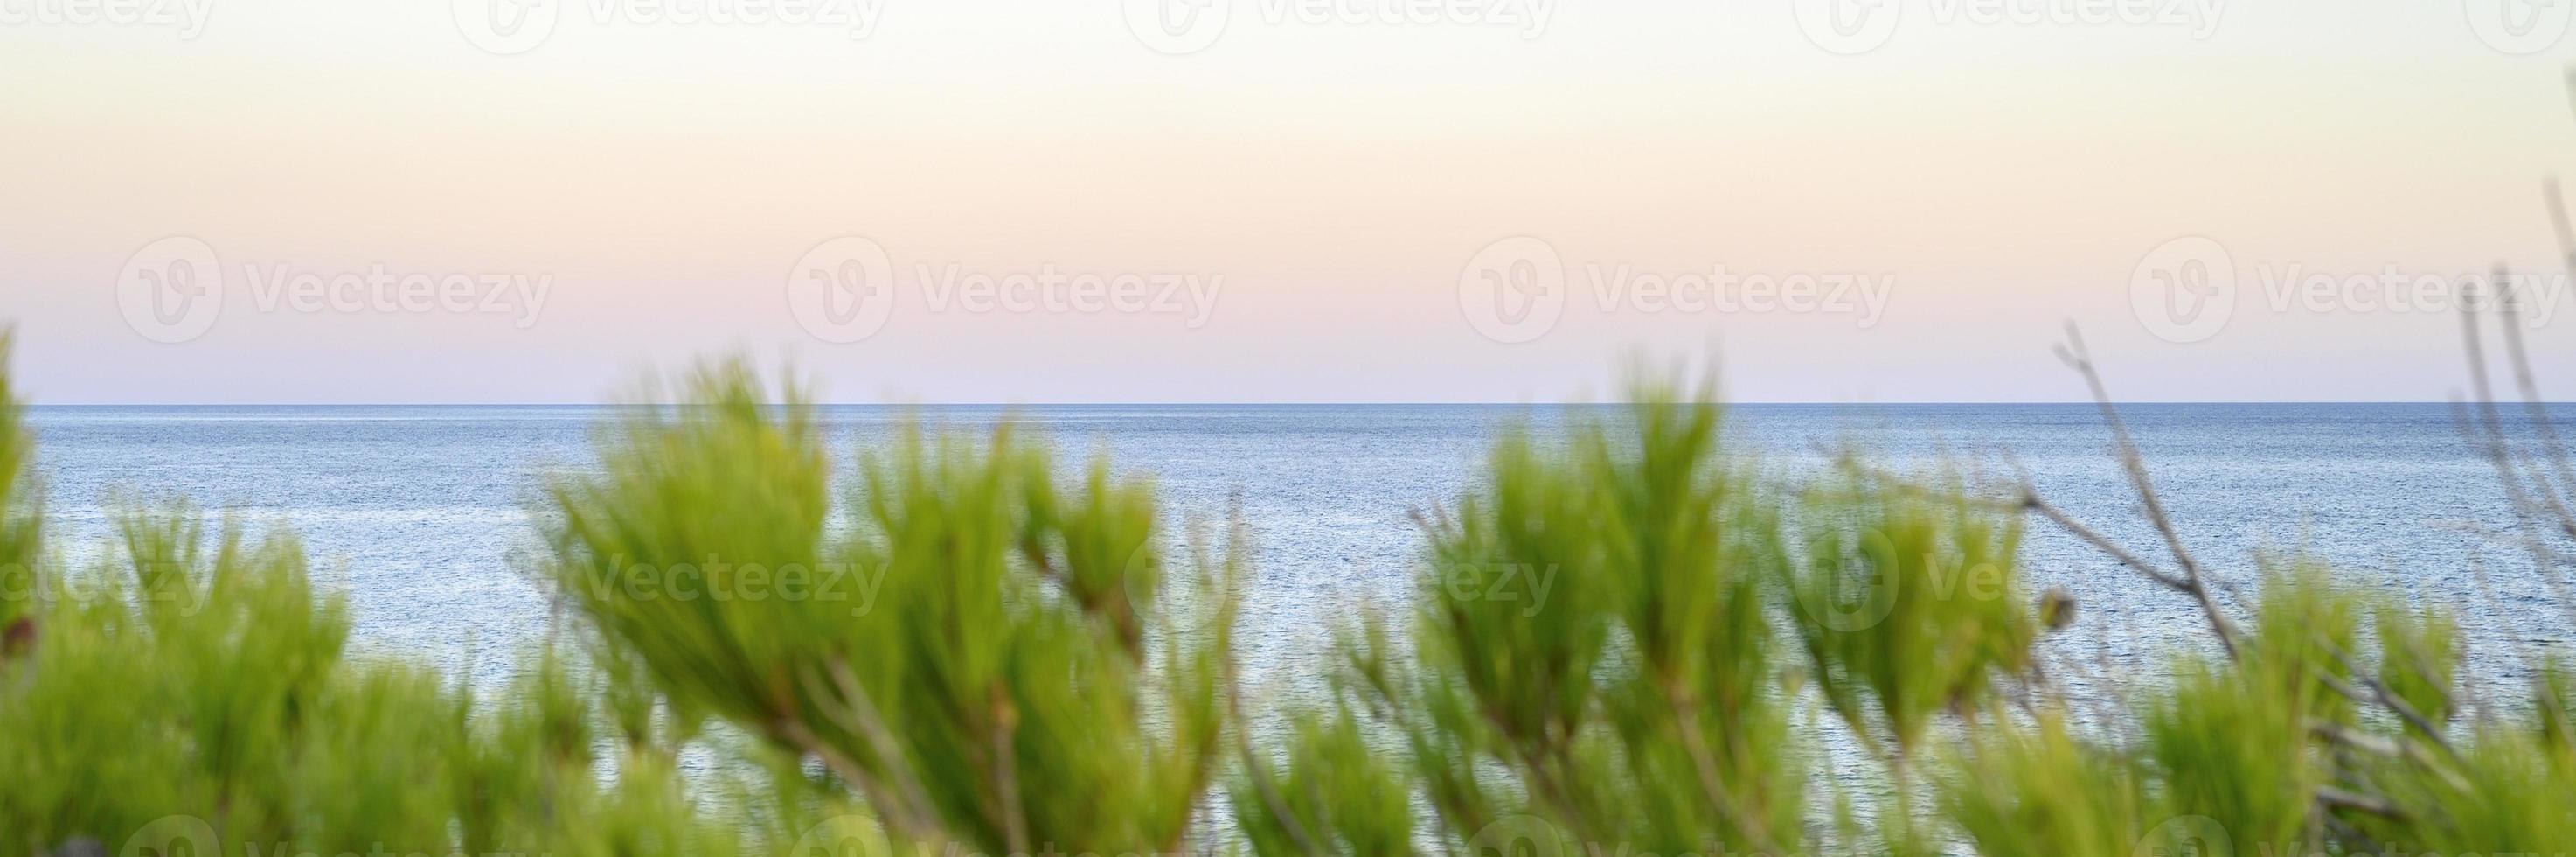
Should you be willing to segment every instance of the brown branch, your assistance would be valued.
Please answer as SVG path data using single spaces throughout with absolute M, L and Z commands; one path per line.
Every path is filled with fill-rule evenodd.
M 2509 290 L 2500 307 L 2507 355 L 2531 421 L 2542 442 L 2542 448 L 2556 475 L 2560 492 L 2576 495 L 2576 461 L 2572 461 L 2566 446 L 2546 408 L 2539 391 L 2519 323 L 2518 303 Z M 2554 179 L 2547 183 L 2546 194 L 2554 235 L 2570 271 L 2576 271 L 2576 232 L 2571 232 L 2563 197 Z
M 1791 853 L 1774 840 L 1765 826 L 1738 801 L 1724 782 L 1713 754 L 1700 730 L 1696 707 L 1688 691 L 1668 684 L 1665 693 L 1674 710 L 1677 729 L 1693 762 L 1701 788 L 1714 808 L 1744 832 L 1757 852 L 1778 855 Z
M 2370 854 L 2383 854 L 2388 850 L 2376 840 L 2331 813 L 2324 813 L 2320 818 L 2323 827 L 2348 846 L 2347 853 Z
M 2467 789 L 2472 785 L 2455 770 L 2447 766 L 2442 758 L 2435 757 L 2418 744 L 2401 742 L 2324 720 L 2309 720 L 2309 731 L 2335 745 L 2397 761 L 2412 763 L 2443 778 L 2446 783 L 2456 788 Z
M 2193 593 L 2193 586 L 2189 581 L 2161 570 L 2047 501 L 2026 483 L 2022 487 L 2021 507 L 2038 513 L 2063 529 L 2159 584 L 2186 594 Z
M 2374 702 L 2394 713 L 2450 755 L 2454 761 L 2466 761 L 2438 727 L 2428 717 L 2388 689 L 2384 683 L 2364 674 L 2355 661 L 2338 646 L 2320 636 L 2318 640 L 2370 693 L 2366 695 L 2330 674 L 2319 675 L 2329 687 L 2357 702 Z
M 879 811 L 888 827 L 899 836 L 918 841 L 937 828 L 924 822 L 897 801 L 884 784 L 837 747 L 823 740 L 802 722 L 792 717 L 781 717 L 773 723 L 773 732 L 792 746 L 817 757 L 832 771 L 861 792 Z
M 2513 369 L 2531 421 L 2546 436 L 2547 449 L 2554 451 L 2559 474 L 2568 473 L 2563 448 L 2555 446 L 2556 437 L 2552 424 L 2539 401 L 2535 380 L 2522 345 L 2511 291 L 2504 287 L 2509 274 L 2500 267 L 2493 275 L 2498 294 L 2496 298 L 2500 329 L 2507 344 L 2508 363 Z M 2524 465 L 2516 464 L 2513 468 L 2515 474 L 2529 480 L 2539 500 L 2538 508 L 2547 510 L 2561 532 L 2576 538 L 2576 515 L 2571 515 L 2562 492 L 2576 483 L 2576 478 L 2562 478 L 2553 483 L 2549 472 L 2536 464 Z M 2510 459 L 2516 455 L 2511 444 L 2503 439 L 2500 411 L 2488 386 L 2482 350 L 2477 350 L 2474 340 L 2472 355 L 2478 361 L 2472 372 L 2479 390 L 2480 410 L 2497 447 Z
M 2319 803 L 2332 808 L 2349 809 L 2382 816 L 2393 819 L 2401 819 L 2405 817 L 2400 807 L 2383 797 L 2352 792 L 2330 786 L 2318 786 L 2316 792 L 2316 798 Z
M 2394 760 L 2417 759 L 2417 754 L 2409 751 L 2408 746 L 2382 736 L 2361 731 L 2330 721 L 2311 719 L 2308 724 L 2309 731 L 2319 737 L 2339 746 Z
M 2461 317 L 2464 346 L 2471 375 L 2473 403 L 2459 406 L 2462 431 L 2484 448 L 2521 526 L 2537 572 L 2554 591 L 2561 610 L 2576 622 L 2576 594 L 2569 593 L 2566 582 L 2554 571 L 2556 565 L 2535 532 L 2545 518 L 2554 517 L 2560 531 L 2576 538 L 2576 523 L 2562 514 L 2544 515 L 2541 506 L 2526 494 L 2510 445 L 2504 435 L 2488 377 L 2485 356 L 2474 301 L 2463 301 Z
M 1003 828 L 1011 854 L 1029 854 L 1029 836 L 1025 811 L 1020 791 L 1014 738 L 1018 722 L 1018 714 L 1005 689 L 997 680 L 988 690 L 992 726 L 990 736 L 995 781 L 993 785 L 1003 817 Z
M 2085 379 L 2112 435 L 2117 454 L 2141 500 L 2145 514 L 2161 534 L 2181 569 L 2187 593 L 2196 600 L 2231 659 L 2236 657 L 2238 649 L 2236 629 L 2217 604 L 2207 585 L 2201 567 L 2187 548 L 2154 489 L 2146 465 L 2095 366 L 2077 328 L 2070 322 L 2067 327 L 2067 341 L 2058 348 L 2058 356 Z
M 1237 749 L 1244 761 L 1256 794 L 1299 852 L 1315 857 L 1324 855 L 1285 800 L 1272 778 L 1267 761 L 1259 757 L 1246 734 L 1238 684 L 1229 678 L 1228 703 L 1236 722 L 1235 734 Z
M 1931 496 L 1952 497 L 1999 510 L 2036 512 L 2061 528 L 2159 584 L 2187 594 L 2191 591 L 2188 581 L 2160 569 L 2043 498 L 2026 474 L 2021 475 L 2011 494 L 2003 497 L 1980 497 L 1920 484 L 1860 462 L 1855 455 L 1845 452 L 1837 454 L 1840 466 L 1900 491 Z
M 888 813 L 890 826 L 911 828 L 906 833 L 916 839 L 939 831 L 933 812 L 934 806 L 872 701 L 845 662 L 835 658 L 827 664 L 840 704 L 819 706 L 839 727 L 866 742 L 894 782 L 889 784 L 879 782 L 853 763 L 846 767 L 861 774 L 857 782 L 868 792 L 872 802 Z M 818 686 L 813 672 L 802 676 L 818 703 L 836 698 Z M 821 741 L 801 724 L 790 719 L 786 725 L 802 735 L 802 741 L 820 745 Z
M 2538 503 L 2524 493 L 2521 473 L 2513 462 L 2510 445 L 2505 436 L 2489 378 L 2484 344 L 2479 327 L 2476 293 L 2472 291 L 2465 293 L 2468 299 L 2461 301 L 2463 344 L 2472 386 L 2467 421 L 2477 436 L 2482 436 L 2489 458 L 2518 514 L 2528 517 L 2538 517 Z

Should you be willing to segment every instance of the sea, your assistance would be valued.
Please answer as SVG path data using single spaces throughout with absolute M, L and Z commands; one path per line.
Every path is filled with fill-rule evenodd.
M 420 658 L 483 684 L 505 680 L 515 653 L 559 631 L 559 614 L 531 573 L 541 550 L 530 515 L 548 478 L 592 466 L 590 441 L 607 407 L 34 407 L 48 523 L 70 563 L 100 556 L 116 509 L 183 498 L 255 530 L 290 529 L 306 547 L 324 584 L 345 593 L 354 615 L 353 648 L 373 656 Z M 1072 461 L 1105 454 L 1119 472 L 1151 478 L 1172 536 L 1219 548 L 1228 526 L 1240 526 L 1252 563 L 1240 634 L 1246 681 L 1255 693 L 1294 697 L 1315 692 L 1335 634 L 1365 610 L 1402 610 L 1425 546 L 1414 516 L 1448 507 L 1477 484 L 1483 460 L 1500 433 L 1517 425 L 1545 434 L 1583 413 L 1581 406 L 1385 405 L 915 407 L 835 406 L 820 412 L 841 469 L 909 419 L 975 431 L 1004 419 L 1043 431 Z M 2467 676 L 2501 698 L 2519 687 L 2533 651 L 2566 650 L 2567 620 L 2512 533 L 2516 518 L 2485 448 L 2465 437 L 2452 404 L 2133 404 L 2120 407 L 2180 535 L 2235 608 L 2251 595 L 2265 566 L 2305 556 L 2351 580 L 2458 613 L 2470 637 Z M 1814 478 L 1840 450 L 1857 450 L 1888 470 L 1991 479 L 2028 478 L 2051 502 L 2144 557 L 2171 559 L 2115 455 L 2101 410 L 2091 404 L 1743 405 L 1729 410 L 1728 444 L 1787 485 Z M 2067 670 L 2116 677 L 2152 676 L 2211 639 L 2196 606 L 2043 521 L 2031 521 L 2021 562 L 2031 591 L 2060 586 L 2078 600 L 2078 622 L 2046 643 Z M 2558 419 L 2576 426 L 2576 406 L 2551 406 Z

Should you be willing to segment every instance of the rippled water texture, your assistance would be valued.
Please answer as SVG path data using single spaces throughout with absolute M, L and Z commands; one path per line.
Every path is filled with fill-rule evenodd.
M 510 665 L 500 652 L 546 633 L 549 609 L 522 569 L 533 542 L 526 505 L 548 471 L 586 466 L 588 431 L 607 411 L 595 408 L 60 408 L 35 409 L 55 531 L 94 552 L 117 490 L 177 495 L 299 531 L 320 566 L 351 594 L 361 648 L 419 655 L 490 680 Z M 2332 561 L 2347 575 L 2461 607 L 2474 637 L 2471 673 L 2509 680 L 2517 673 L 2515 645 L 2556 634 L 2564 623 L 2515 551 L 2467 531 L 2505 526 L 2510 514 L 2487 459 L 2461 440 L 2447 405 L 2147 405 L 2124 408 L 2185 535 L 2219 575 L 2251 585 L 2256 551 L 2302 548 Z M 1153 475 L 1172 521 L 1221 524 L 1234 497 L 1257 542 L 1257 578 L 1246 606 L 1247 667 L 1257 686 L 1298 686 L 1332 627 L 1368 599 L 1399 599 L 1421 542 L 1407 512 L 1448 502 L 1469 487 L 1495 431 L 1516 421 L 1556 423 L 1567 409 L 1474 406 L 1103 406 L 1018 409 L 1018 418 L 1046 429 L 1074 457 L 1105 449 L 1121 469 Z M 1746 406 L 1733 411 L 1735 442 L 1784 475 L 1816 467 L 1824 446 L 1853 440 L 1899 468 L 1950 460 L 2006 474 L 2016 462 L 2063 507 L 2140 550 L 2158 546 L 2111 456 L 2100 416 L 2090 405 Z M 2026 552 L 2034 583 L 2067 585 L 2083 602 L 2081 623 L 2054 644 L 2122 672 L 2153 671 L 2172 648 L 2206 638 L 2192 607 L 2061 534 L 2035 526 Z M 885 407 L 826 408 L 836 454 L 845 459 L 904 416 Z M 937 419 L 974 425 L 1000 418 L 1000 409 L 934 410 Z

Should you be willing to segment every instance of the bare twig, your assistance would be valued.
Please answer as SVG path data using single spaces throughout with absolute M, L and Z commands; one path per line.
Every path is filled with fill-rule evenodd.
M 2192 584 L 2187 580 L 2164 571 L 2111 540 L 2047 501 L 2025 482 L 2021 489 L 2021 507 L 2038 513 L 2069 533 L 2090 544 L 2161 585 L 2188 594 L 2194 590 Z
M 992 724 L 990 735 L 998 807 L 1003 817 L 1005 837 L 1013 854 L 1027 854 L 1030 843 L 1025 810 L 1019 784 L 1015 738 L 1018 720 L 1016 707 L 1009 697 L 1007 689 L 997 680 L 989 690 Z
M 2084 377 L 2113 437 L 2114 448 L 2140 498 L 2145 515 L 2161 534 L 2180 568 L 2186 592 L 2194 598 L 2232 660 L 2238 653 L 2238 633 L 2212 596 L 2201 567 L 2186 546 L 2166 512 L 2149 476 L 2148 470 L 2086 348 L 2079 331 L 2071 322 L 2067 327 L 2067 341 L 2058 348 L 2059 358 Z
M 1674 709 L 1677 729 L 1692 760 L 1705 796 L 1717 810 L 1751 839 L 1756 851 L 1769 854 L 1786 854 L 1790 852 L 1780 847 L 1759 820 L 1739 802 L 1722 780 L 1715 759 L 1700 729 L 1700 721 L 1688 690 L 1667 686 L 1666 695 Z
M 2191 588 L 2186 580 L 2163 570 L 2120 545 L 2045 499 L 2024 473 L 2008 494 L 2000 497 L 1967 495 L 1962 492 L 1920 484 L 1881 469 L 1868 466 L 1850 452 L 1838 453 L 1838 465 L 1892 489 L 1908 493 L 1958 499 L 1997 510 L 2036 512 L 2061 528 L 2157 583 L 2187 594 Z
M 879 811 L 890 830 L 899 836 L 917 841 L 924 841 L 937 830 L 936 826 L 916 816 L 877 778 L 835 746 L 823 740 L 803 723 L 792 717 L 782 717 L 773 724 L 774 732 L 789 744 L 820 759 L 826 767 L 863 793 Z
M 2395 714 L 2451 756 L 2454 761 L 2464 761 L 2442 731 L 2427 716 L 2393 693 L 2382 683 L 2364 673 L 2353 659 L 2337 645 L 2320 637 L 2316 641 L 2323 644 L 2369 693 L 2367 694 L 2330 674 L 2320 674 L 2319 678 L 2338 693 L 2361 703 L 2375 703 Z
M 2473 360 L 2472 375 L 2478 394 L 2478 409 L 2493 446 L 2510 464 L 2507 478 L 2514 481 L 2513 489 L 2520 492 L 2523 480 L 2527 480 L 2536 499 L 2534 510 L 2545 510 L 2561 532 L 2576 538 L 2576 515 L 2571 515 L 2561 490 L 2572 480 L 2552 480 L 2550 472 L 2537 465 L 2513 463 L 2518 454 L 2504 438 L 2501 415 L 2494 395 L 2489 389 L 2483 352 L 2475 336 L 2476 322 L 2473 314 L 2470 320 L 2470 352 Z M 2502 335 L 2507 342 L 2508 361 L 2522 390 L 2526 408 L 2537 429 L 2554 435 L 2548 418 L 2539 401 L 2532 371 L 2523 352 L 2507 272 L 2499 267 L 2491 280 L 2497 287 L 2496 303 Z M 2556 461 L 2560 473 L 2567 472 L 2562 451 Z M 2474 302 L 2465 302 L 2471 313 L 2475 313 Z
M 937 833 L 939 828 L 932 813 L 934 806 L 868 694 L 845 663 L 835 658 L 828 665 L 829 675 L 838 694 L 825 693 L 811 672 L 803 677 L 818 703 L 836 699 L 839 704 L 819 706 L 844 730 L 866 742 L 894 783 L 881 783 L 843 756 L 844 764 L 832 765 L 832 757 L 841 755 L 791 718 L 785 724 L 794 738 L 808 750 L 823 756 L 827 764 L 847 777 L 856 771 L 858 779 L 854 780 L 888 816 L 891 826 L 904 827 L 914 838 Z
M 1272 778 L 1268 762 L 1259 756 L 1246 734 L 1245 724 L 1249 722 L 1242 714 L 1240 684 L 1229 674 L 1227 682 L 1227 700 L 1236 724 L 1235 733 L 1237 749 L 1243 760 L 1256 794 L 1299 852 L 1317 857 L 1324 854 L 1285 801 Z
M 2352 792 L 2329 786 L 2318 786 L 2316 793 L 2317 802 L 2332 808 L 2355 810 L 2394 819 L 2400 819 L 2404 817 L 2401 809 L 2391 801 L 2383 797 Z
M 2525 547 L 2531 552 L 2536 571 L 2552 589 L 2563 612 L 2576 623 L 2576 594 L 2569 593 L 2549 550 L 2536 531 L 2553 523 L 2559 532 L 2576 538 L 2576 520 L 2568 517 L 2563 507 L 2553 512 L 2527 494 L 2504 431 L 2488 377 L 2475 300 L 2462 301 L 2462 331 L 2472 384 L 2472 402 L 2460 406 L 2459 418 L 2464 432 L 2484 449 L 2523 530 Z
M 2378 841 L 2330 813 L 2322 816 L 2323 825 L 2335 835 L 2337 839 L 2352 846 L 2349 853 L 2378 854 L 2387 851 Z
M 2518 301 L 2508 288 L 2499 305 L 2502 332 L 2509 364 L 2514 371 L 2516 384 L 2526 408 L 2527 418 L 2541 442 L 2542 452 L 2556 477 L 2554 489 L 2549 492 L 2552 504 L 2564 518 L 2568 495 L 2576 490 L 2576 468 L 2540 394 L 2521 330 Z M 2563 250 L 2574 240 L 2568 234 L 2567 214 L 2552 181 L 2550 191 L 2553 226 Z

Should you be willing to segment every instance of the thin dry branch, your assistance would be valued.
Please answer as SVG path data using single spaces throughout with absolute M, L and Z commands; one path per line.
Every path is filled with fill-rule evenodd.
M 2576 495 L 2576 468 L 2540 394 L 2522 334 L 2518 300 L 2508 289 L 2498 306 L 2506 354 L 2531 425 L 2540 442 L 2541 452 L 2556 478 L 2554 488 L 2550 493 L 2552 505 L 2563 513 Z M 2550 187 L 2553 226 L 2563 251 L 2576 258 L 2576 251 L 2565 250 L 2576 238 L 2570 236 L 2566 213 L 2553 180 Z
M 1789 854 L 1770 835 L 1757 816 L 1750 812 L 1724 783 L 1713 754 L 1702 734 L 1696 705 L 1687 690 L 1666 686 L 1665 693 L 1676 714 L 1676 728 L 1692 761 L 1705 799 L 1748 837 L 1758 852 L 1770 854 Z
M 2095 366 L 2076 326 L 2067 324 L 2067 341 L 2057 348 L 2059 358 L 2084 377 L 2112 435 L 2115 450 L 2139 496 L 2146 516 L 2162 535 L 2180 568 L 2186 592 L 2197 602 L 2231 659 L 2238 653 L 2238 631 L 2217 604 L 2208 586 L 2202 568 L 2184 543 L 2155 490 L 2145 464 Z
M 2555 485 L 2548 472 L 2537 465 L 2516 462 L 2516 452 L 2505 436 L 2501 413 L 2490 385 L 2483 344 L 2478 329 L 2478 296 L 2472 291 L 2462 303 L 2471 376 L 2476 395 L 2475 412 L 2486 435 L 2491 455 L 2504 468 L 2500 474 L 2518 505 L 2527 506 L 2529 513 L 2555 524 L 2560 532 L 2576 538 L 2576 515 L 2572 515 L 2560 492 L 2563 481 Z M 2524 391 L 2525 402 L 2540 426 L 2549 422 L 2538 400 L 2530 366 L 2523 356 L 2509 290 L 2500 288 L 2496 301 L 2515 374 Z M 2503 284 L 2508 274 L 2500 268 L 2494 276 L 2494 283 Z M 2525 481 L 2530 484 L 2529 494 L 2525 494 Z
M 2161 570 L 2047 501 L 2026 481 L 2020 488 L 2020 507 L 2036 512 L 2058 526 L 2154 581 L 2178 592 L 2189 594 L 2193 588 L 2188 580 Z
M 1238 727 L 1234 730 L 1238 752 L 1242 758 L 1255 793 L 1299 852 L 1315 857 L 1322 857 L 1326 852 L 1319 849 L 1286 802 L 1272 777 L 1268 761 L 1260 757 L 1241 724 L 1250 722 L 1243 716 L 1239 684 L 1230 677 L 1228 681 L 1228 703 Z
M 1919 483 L 1861 462 L 1856 454 L 1846 451 L 1836 454 L 1838 466 L 1865 477 L 1887 488 L 1907 493 L 1957 499 L 1997 510 L 2036 512 L 2056 525 L 2160 585 L 2185 593 L 2190 591 L 2188 582 L 2142 558 L 2045 499 L 2025 473 L 2020 475 L 2008 494 L 1999 497 L 1967 495 L 1964 491 L 1944 489 Z
M 2319 637 L 2316 641 L 2323 644 L 2362 686 L 2358 688 L 2330 674 L 2322 674 L 2318 677 L 2335 691 L 2357 702 L 2368 704 L 2375 703 L 2395 714 L 2457 761 L 2465 761 L 2438 726 L 2428 717 L 2391 691 L 2381 682 L 2367 675 L 2349 655 L 2330 641 Z
M 2319 803 L 2331 808 L 2355 810 L 2394 819 L 2404 818 L 2400 808 L 2393 802 L 2383 797 L 2352 792 L 2329 786 L 2318 786 L 2316 796 Z
M 820 705 L 827 717 L 844 730 L 866 742 L 894 782 L 886 783 L 869 776 L 846 757 L 837 765 L 830 760 L 840 754 L 790 717 L 786 725 L 790 737 L 803 749 L 817 753 L 846 778 L 856 771 L 859 776 L 852 784 L 861 786 L 891 828 L 917 839 L 941 835 L 933 813 L 935 807 L 870 697 L 846 663 L 834 659 L 828 666 L 828 676 L 837 694 L 827 693 L 812 672 L 802 677 L 818 703 L 837 698 L 840 705 Z
M 2539 533 L 2554 527 L 2560 533 L 2576 538 L 2576 521 L 2567 517 L 2563 509 L 2552 514 L 2526 492 L 2510 445 L 2504 433 L 2486 369 L 2486 360 L 2474 301 L 2462 301 L 2462 333 L 2472 384 L 2472 402 L 2456 404 L 2462 432 L 2485 452 L 2515 512 L 2525 546 L 2532 555 L 2535 570 L 2552 589 L 2560 608 L 2572 622 L 2576 622 L 2576 593 L 2571 593 L 2558 571 L 2558 564 Z

